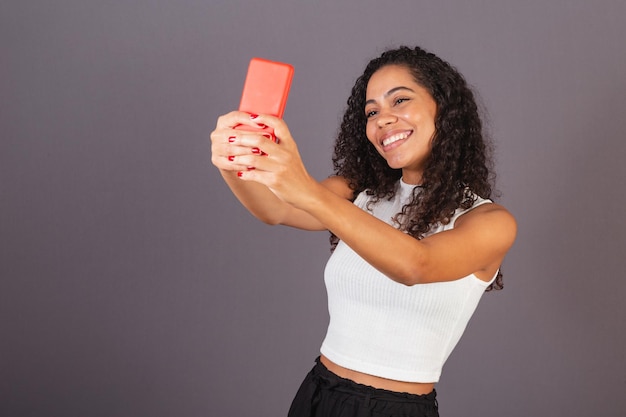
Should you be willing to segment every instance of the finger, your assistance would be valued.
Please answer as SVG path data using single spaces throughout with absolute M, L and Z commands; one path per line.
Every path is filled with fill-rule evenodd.
M 248 148 L 257 147 L 266 143 L 272 137 L 270 133 L 265 132 L 241 131 L 234 129 L 222 129 L 211 132 L 212 152 L 224 155 L 225 154 L 232 155 L 234 150 L 237 153 L 244 153 L 247 151 L 241 148 Z
M 248 168 L 252 168 L 264 171 L 275 171 L 279 169 L 278 167 L 280 163 L 268 157 L 268 155 L 259 150 L 252 149 L 252 153 L 249 150 L 247 154 L 229 156 L 228 161 L 233 165 L 242 166 Z
M 230 155 L 222 156 L 212 155 L 212 163 L 217 167 L 224 170 L 232 171 L 236 171 L 249 169 L 253 169 L 256 167 L 253 165 L 261 165 L 255 159 L 250 157 L 250 155 L 247 154 L 243 155 Z
M 227 160 L 223 158 L 222 159 L 218 161 L 214 161 L 212 160 L 213 165 L 215 166 L 219 169 L 225 171 L 236 172 L 244 170 L 255 169 L 255 167 L 244 165 L 237 164 L 229 162 L 226 162 Z
M 212 134 L 211 141 L 212 139 L 211 148 L 211 154 L 219 157 L 238 154 L 243 154 L 249 152 L 249 148 L 236 143 L 234 137 L 230 136 L 226 133 L 227 134 Z
M 257 149 L 266 154 L 275 154 L 279 148 L 277 143 L 272 140 L 272 135 L 266 132 L 261 133 L 257 132 L 244 132 L 240 133 L 238 132 L 234 138 L 233 143 L 247 148 L 255 154 Z
M 219 155 L 214 153 L 211 157 L 211 163 L 217 167 L 226 170 L 235 171 L 246 168 L 246 165 L 242 165 L 235 160 L 238 157 L 234 155 Z
M 247 168 L 241 170 L 237 172 L 237 176 L 242 180 L 247 181 L 252 181 L 267 185 L 267 177 L 272 174 L 260 170 L 252 168 L 252 169 Z
M 233 130 L 227 129 L 219 133 L 212 134 L 211 155 L 211 159 L 213 164 L 220 168 L 225 169 L 233 170 L 242 168 L 239 166 L 234 166 L 232 158 L 240 155 L 259 154 L 262 152 L 257 148 L 243 145 L 234 135 L 228 135 Z
M 262 184 L 266 186 L 273 192 L 275 193 L 276 187 L 281 183 L 277 182 L 277 177 L 273 172 L 260 170 L 261 169 L 246 169 L 237 172 L 237 176 L 244 181 L 253 181 Z
M 281 141 L 293 142 L 293 139 L 287 125 L 284 120 L 270 115 L 262 114 L 252 119 L 254 121 L 261 126 L 267 126 L 273 130 L 275 137 Z
M 219 116 L 217 120 L 216 126 L 216 130 L 231 128 L 241 123 L 238 121 L 245 118 L 245 113 L 237 111 L 232 111 L 228 113 L 220 116 Z
M 251 117 L 257 115 L 251 115 L 248 113 L 240 111 L 232 111 L 228 113 L 219 117 L 216 124 L 216 130 L 223 129 L 233 128 L 239 125 L 245 125 L 249 126 L 253 128 L 258 128 L 259 124 Z

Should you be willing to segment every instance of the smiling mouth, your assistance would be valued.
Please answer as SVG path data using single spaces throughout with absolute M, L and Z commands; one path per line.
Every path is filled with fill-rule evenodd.
M 404 139 L 408 138 L 412 131 L 406 131 L 408 132 L 397 133 L 391 136 L 384 139 L 380 144 L 384 147 L 391 145 L 391 144 Z

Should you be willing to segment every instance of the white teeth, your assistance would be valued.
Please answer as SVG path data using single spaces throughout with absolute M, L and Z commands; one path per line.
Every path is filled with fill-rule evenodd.
M 408 133 L 399 133 L 385 139 L 382 143 L 383 146 L 387 146 L 395 142 L 400 140 L 405 139 L 408 137 Z

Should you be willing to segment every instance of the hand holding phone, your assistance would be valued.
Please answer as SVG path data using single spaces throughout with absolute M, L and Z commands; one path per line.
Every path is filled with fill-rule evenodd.
M 286 104 L 291 83 L 293 77 L 294 69 L 291 65 L 259 58 L 252 58 L 249 65 L 240 102 L 239 110 L 253 114 L 267 114 L 282 118 Z M 272 129 L 268 127 L 256 129 L 250 126 L 244 125 L 238 125 L 236 129 L 267 132 L 271 134 L 272 140 L 276 140 Z

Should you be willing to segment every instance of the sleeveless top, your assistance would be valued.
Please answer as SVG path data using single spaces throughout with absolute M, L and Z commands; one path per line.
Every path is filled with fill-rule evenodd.
M 321 347 L 321 353 L 335 363 L 351 370 L 394 380 L 425 383 L 438 382 L 444 363 L 458 342 L 486 288 L 495 278 L 488 282 L 479 279 L 474 274 L 452 281 L 430 283 L 407 286 L 392 280 L 371 266 L 341 240 L 329 259 L 325 269 L 325 282 L 327 291 L 330 320 L 326 336 Z M 386 223 L 397 226 L 392 219 L 410 199 L 414 187 L 400 180 L 397 192 L 392 201 L 383 199 L 367 208 L 367 204 L 373 198 L 362 191 L 353 203 Z M 452 229 L 457 218 L 471 209 L 491 201 L 477 197 L 472 207 L 466 210 L 458 209 L 448 224 L 434 226 L 429 235 Z

